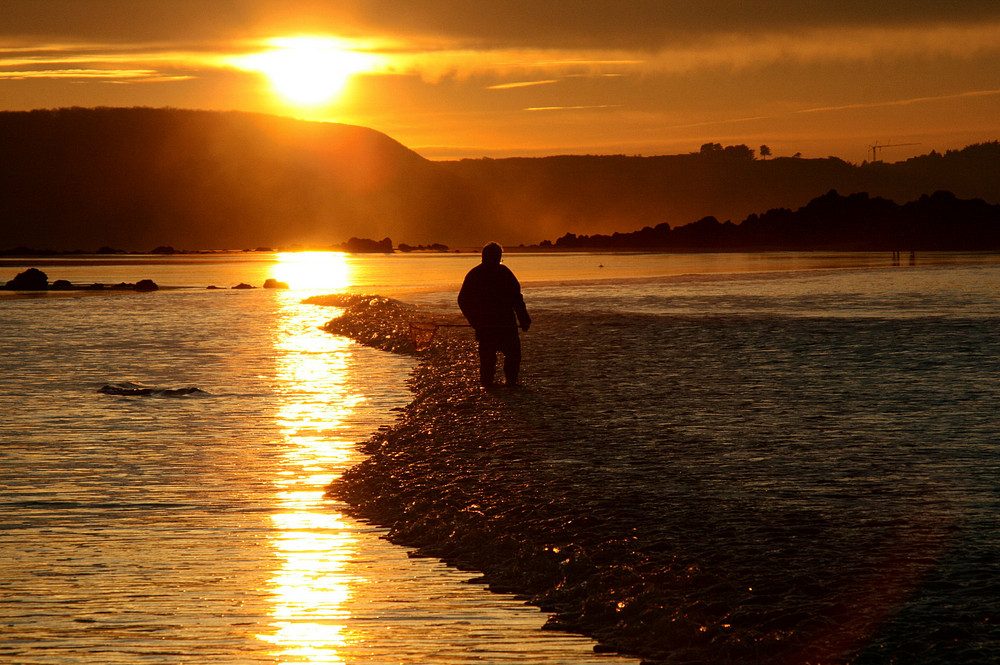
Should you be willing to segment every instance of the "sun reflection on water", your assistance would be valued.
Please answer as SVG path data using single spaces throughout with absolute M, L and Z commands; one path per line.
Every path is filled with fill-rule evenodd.
M 323 499 L 324 487 L 351 464 L 355 454 L 352 442 L 340 435 L 355 407 L 365 399 L 349 381 L 349 341 L 319 331 L 318 326 L 336 314 L 329 309 L 301 304 L 301 294 L 283 294 L 274 332 L 279 402 L 276 418 L 285 442 L 281 473 L 275 477 L 275 512 L 270 517 L 275 530 L 270 542 L 278 563 L 272 576 L 272 622 L 269 631 L 258 638 L 275 646 L 273 654 L 280 662 L 343 663 L 343 649 L 361 638 L 346 626 L 352 589 L 366 581 L 347 574 L 347 566 L 355 556 L 355 539 L 342 514 L 335 513 Z M 342 255 L 327 253 L 283 255 L 274 276 L 297 288 L 337 289 L 347 287 L 348 269 Z
M 306 252 L 281 252 L 276 255 L 277 261 L 273 266 L 271 276 L 281 282 L 287 283 L 291 289 L 317 291 L 328 293 L 345 289 L 352 283 L 351 265 L 346 254 L 339 252 L 304 251 Z

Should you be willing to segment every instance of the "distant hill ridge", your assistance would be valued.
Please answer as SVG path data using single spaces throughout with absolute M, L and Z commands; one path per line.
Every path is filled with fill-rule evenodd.
M 580 234 L 606 233 L 667 223 L 676 228 L 708 216 L 734 221 L 775 208 L 797 208 L 833 189 L 843 194 L 864 193 L 897 201 L 912 201 L 937 191 L 952 191 L 958 198 L 1000 202 L 1000 142 L 989 142 L 942 154 L 936 152 L 893 164 L 878 162 L 854 165 L 837 158 L 813 159 L 792 158 L 754 159 L 752 150 L 713 149 L 689 154 L 635 158 L 623 155 L 467 160 L 443 165 L 479 191 L 485 192 L 484 207 L 501 221 L 530 214 L 540 232 L 536 238 L 555 238 L 570 230 Z
M 699 153 L 655 157 L 595 156 L 429 161 L 385 135 L 369 128 L 245 113 L 142 108 L 67 109 L 0 113 L 0 249 L 20 246 L 64 250 L 105 246 L 142 250 L 161 245 L 198 249 L 340 244 L 348 237 L 391 238 L 405 243 L 474 246 L 493 239 L 512 246 L 573 233 L 595 235 L 666 224 L 674 229 L 707 217 L 736 221 L 771 209 L 795 209 L 833 189 L 845 195 L 863 192 L 897 201 L 913 201 L 943 189 L 958 197 L 1000 204 L 1000 144 L 993 142 L 893 163 L 851 164 L 839 159 L 757 158 L 749 147 L 706 144 Z
M 721 223 L 711 215 L 693 223 L 674 228 L 665 223 L 632 232 L 588 235 L 565 234 L 554 242 L 544 240 L 539 247 L 565 250 L 640 249 L 688 250 L 696 249 L 737 250 L 773 250 L 910 251 L 977 251 L 1000 250 L 1000 205 L 991 205 L 979 199 L 960 200 L 950 192 L 940 191 L 901 205 L 887 199 L 860 193 L 843 196 L 832 190 L 795 211 L 786 208 L 772 209 L 761 215 L 753 214 L 738 224 L 730 222 Z
M 64 249 L 104 246 L 146 249 L 160 244 L 204 249 L 339 243 L 350 236 L 367 235 L 379 238 L 403 231 L 439 237 L 461 218 L 453 216 L 453 196 L 437 200 L 434 195 L 457 190 L 439 168 L 399 143 L 372 129 L 341 124 L 309 122 L 258 114 L 141 108 L 69 109 L 0 114 L 0 247 L 18 245 Z

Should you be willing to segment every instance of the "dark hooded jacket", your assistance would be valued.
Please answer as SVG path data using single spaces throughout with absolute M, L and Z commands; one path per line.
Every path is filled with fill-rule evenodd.
M 458 297 L 459 308 L 475 330 L 511 328 L 515 330 L 518 325 L 526 329 L 530 322 L 518 281 L 512 272 L 503 264 L 484 262 L 469 271 L 464 281 Z

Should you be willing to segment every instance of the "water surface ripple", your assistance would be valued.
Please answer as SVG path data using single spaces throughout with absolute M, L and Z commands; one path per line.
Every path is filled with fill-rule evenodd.
M 382 530 L 343 515 L 342 506 L 322 497 L 324 485 L 360 459 L 356 446 L 410 399 L 403 386 L 412 361 L 363 347 L 317 330 L 333 312 L 300 303 L 304 293 L 179 291 L 142 294 L 6 300 L 0 303 L 3 322 L 0 463 L 0 660 L 13 663 L 262 662 L 359 663 L 446 662 L 586 663 L 594 659 L 591 640 L 539 631 L 545 617 L 536 609 L 466 582 L 471 576 L 429 559 L 416 559 L 381 538 Z M 178 396 L 118 396 L 97 392 L 106 383 L 171 388 L 196 387 L 205 392 Z

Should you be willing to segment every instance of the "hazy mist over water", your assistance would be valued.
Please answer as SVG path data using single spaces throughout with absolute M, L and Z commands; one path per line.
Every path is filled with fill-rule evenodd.
M 423 307 L 430 318 L 455 312 L 457 285 L 479 257 L 467 255 L 319 256 L 246 256 L 0 261 L 4 281 L 29 265 L 78 284 L 149 279 L 181 289 L 147 293 L 1 295 L 0 487 L 3 493 L 0 658 L 31 663 L 171 661 L 228 662 L 385 662 L 426 660 L 591 663 L 590 640 L 539 632 L 543 617 L 535 610 L 459 583 L 471 575 L 412 559 L 322 497 L 322 487 L 360 457 L 354 447 L 410 399 L 403 386 L 414 360 L 369 349 L 316 330 L 337 311 L 300 303 L 310 295 L 346 290 L 390 296 Z M 520 278 L 536 324 L 525 337 L 525 379 L 531 385 L 532 357 L 564 346 L 583 385 L 561 385 L 567 421 L 538 423 L 539 430 L 604 448 L 604 461 L 576 460 L 597 488 L 634 480 L 633 470 L 659 483 L 646 520 L 682 555 L 733 568 L 733 576 L 766 578 L 788 569 L 820 588 L 838 584 L 870 599 L 884 618 L 865 640 L 859 662 L 908 662 L 973 663 L 1000 647 L 995 621 L 999 592 L 992 556 L 1000 547 L 996 419 L 1000 261 L 989 255 L 927 255 L 893 266 L 888 256 L 778 253 L 769 255 L 510 254 L 504 260 Z M 101 395 L 101 385 L 127 382 L 161 388 L 197 387 L 207 393 L 174 398 Z M 269 276 L 290 282 L 291 291 L 229 290 L 239 282 L 258 286 Z M 736 597 L 733 612 L 753 613 L 754 604 Z M 584 394 L 587 410 L 572 408 Z

